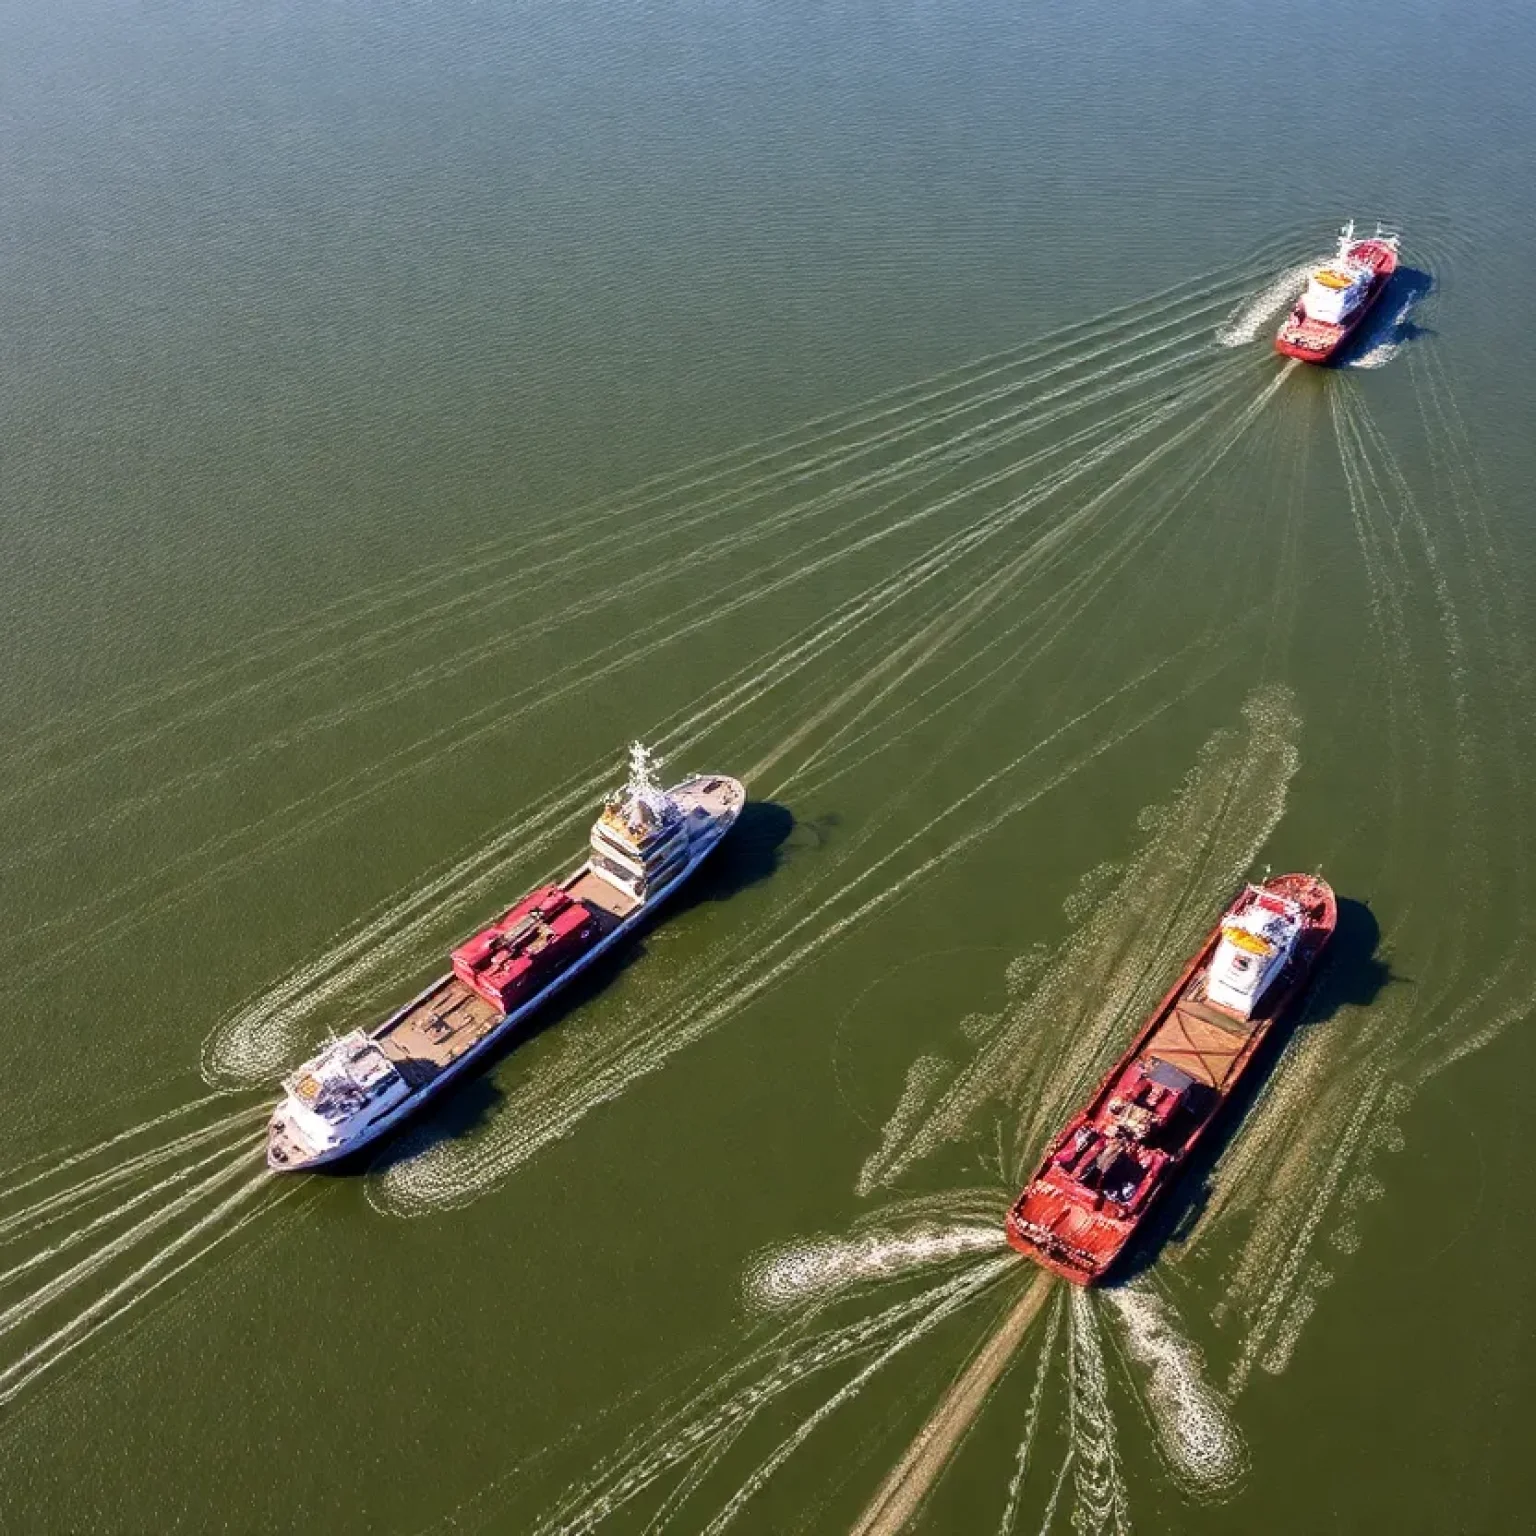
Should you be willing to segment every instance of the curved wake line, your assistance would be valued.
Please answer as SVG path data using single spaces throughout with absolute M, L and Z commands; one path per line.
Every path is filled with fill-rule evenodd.
M 189 1188 L 35 1289 L 28 1295 L 0 1312 L 0 1336 L 7 1334 L 64 1294 L 95 1274 L 112 1261 L 189 1209 L 203 1195 L 250 1166 L 252 1159 L 249 1149 L 242 1152 L 193 1184 Z
M 959 1309 L 977 1299 L 1016 1264 L 1012 1255 L 979 1265 L 972 1273 L 965 1275 L 921 1321 L 880 1354 L 799 1425 L 753 1473 L 702 1532 L 700 1536 L 717 1536 L 725 1530 L 810 1435 L 835 1411 L 857 1395 L 869 1381 L 894 1359 Z
M 248 1211 L 173 1267 L 158 1275 L 150 1285 L 139 1288 L 142 1281 L 187 1247 L 270 1184 L 270 1177 L 264 1170 L 239 1187 L 124 1278 L 0 1371 L 0 1405 L 12 1400 L 38 1378 L 51 1370 L 113 1322 L 144 1302 L 148 1296 L 199 1261 L 262 1213 L 260 1206 Z M 273 1203 L 286 1198 L 293 1190 L 281 1192 Z
M 1322 256 L 1287 268 L 1279 274 L 1260 292 L 1234 310 L 1227 320 L 1216 332 L 1216 340 L 1223 347 L 1237 347 L 1253 343 L 1267 324 L 1277 316 L 1288 303 L 1300 295 L 1308 276 L 1327 256 Z
M 477 1137 L 458 1143 L 437 1143 L 416 1159 L 396 1164 L 369 1185 L 369 1200 L 386 1215 L 411 1216 L 472 1201 L 545 1146 L 568 1133 L 587 1114 L 659 1068 L 678 1051 L 706 1035 L 857 924 L 902 898 L 933 870 L 992 833 L 1001 821 L 1035 804 L 1093 760 L 1132 737 L 1172 705 L 1166 699 L 1092 745 L 1083 756 L 1015 800 L 1000 813 L 919 864 L 916 869 L 848 909 L 853 892 L 932 829 L 1034 755 L 1045 743 L 1039 743 L 982 781 L 948 809 L 763 946 L 753 957 L 763 968 L 750 979 L 734 976 L 712 988 L 699 1000 L 615 1043 L 602 1061 L 587 1063 L 574 1082 L 541 1083 L 536 1077 L 523 1085 L 516 1114 L 510 1105 Z M 1157 667 L 1065 724 L 1050 739 L 1064 734 L 1157 673 Z M 835 908 L 847 909 L 838 919 L 789 949 L 795 937 Z M 770 956 L 778 950 L 788 951 L 770 964 Z
M 8 1240 L 13 1232 L 44 1227 L 71 1214 L 120 1185 L 159 1167 L 214 1139 L 222 1139 L 236 1129 L 253 1124 L 266 1113 L 264 1109 L 251 1106 L 119 1161 L 103 1171 L 77 1179 L 66 1187 L 35 1196 L 28 1205 L 0 1216 L 0 1240 Z M 7 1196 L 38 1184 L 87 1159 L 99 1156 L 123 1140 L 142 1136 L 148 1127 L 168 1121 L 186 1112 L 185 1107 L 61 1161 L 46 1173 L 14 1186 Z
M 98 925 L 99 934 L 134 927 L 172 902 L 183 902 L 235 870 L 247 869 L 252 858 L 268 856 L 356 811 L 391 786 L 429 770 L 444 755 L 507 729 L 523 717 L 508 707 L 526 696 L 543 704 L 620 671 L 740 610 L 939 514 L 983 490 L 1019 474 L 1027 465 L 1059 455 L 1085 434 L 1077 434 L 986 476 L 768 581 L 745 582 L 740 594 L 721 604 L 718 593 L 705 596 L 672 617 L 696 615 L 640 645 L 633 637 L 570 664 L 554 677 L 487 706 L 392 753 L 365 769 L 295 802 L 288 811 L 357 782 L 362 786 L 286 830 L 268 835 L 257 850 L 233 858 L 159 902 L 140 902 Z M 860 604 L 867 618 L 937 576 L 1066 486 L 1188 408 L 1191 399 L 1176 399 L 1170 404 L 1133 406 L 1125 415 L 1145 410 L 1143 419 L 1105 439 L 1087 454 L 1051 474 L 1041 486 L 948 537 L 885 583 L 877 597 Z M 171 868 L 261 829 L 270 818 L 225 833 L 153 874 L 161 877 Z M 70 920 L 95 907 L 124 904 L 121 899 L 152 877 L 137 877 L 78 910 Z M 23 930 L 19 937 L 40 937 L 66 919 L 52 919 Z M 1213 393 L 1223 385 L 1219 376 L 1198 393 Z M 1086 431 L 1101 436 L 1110 423 L 1102 421 Z M 1155 458 L 1168 450 L 1166 444 L 1152 452 Z M 424 756 L 421 749 L 440 743 Z
M 1143 847 L 1045 973 L 991 1025 L 976 1056 L 938 1093 L 934 1068 L 910 1084 L 857 1179 L 860 1195 L 893 1181 L 922 1158 L 968 1132 L 981 1106 L 996 1099 L 1018 1116 L 1015 1175 L 1114 1046 L 1125 1017 L 1182 943 L 1193 942 L 1208 900 L 1218 900 L 1241 878 L 1283 814 L 1287 788 L 1300 763 L 1294 743 L 1300 725 L 1288 692 L 1273 687 L 1253 694 L 1243 705 L 1244 735 L 1225 729 L 1206 741 L 1176 798 L 1158 813 Z M 1046 1053 L 1068 1024 L 1068 1043 L 1049 1060 Z M 1083 977 L 1097 978 L 1092 1004 L 1085 1002 Z
M 1094 350 L 1069 355 L 1062 363 L 1017 377 L 982 394 L 885 428 L 871 436 L 833 444 L 821 452 L 739 487 L 730 487 L 692 505 L 666 512 L 641 526 L 630 550 L 659 542 L 676 543 L 678 532 L 744 508 L 762 497 L 858 461 L 883 446 L 920 434 L 1031 388 L 1045 380 L 1077 369 L 1125 344 L 1108 341 Z M 483 582 L 491 562 L 482 557 L 474 566 L 478 580 L 473 591 L 457 593 L 433 605 L 418 607 L 421 592 L 412 593 L 413 608 L 403 615 L 382 604 L 391 621 L 382 639 L 377 632 L 354 636 L 325 651 L 302 658 L 277 673 L 255 678 L 136 734 L 121 734 L 94 752 L 75 755 L 62 771 L 71 778 L 104 758 L 132 750 L 299 677 L 334 668 L 343 657 L 353 654 L 376 656 L 417 641 L 445 626 L 466 608 L 484 616 L 487 600 Z M 528 566 L 526 542 L 518 541 L 518 547 L 500 560 L 518 562 L 515 589 L 490 598 L 491 604 L 528 597 L 528 578 L 578 566 L 587 554 L 584 548 Z M 701 551 L 690 554 L 618 586 L 612 596 L 649 585 L 701 558 Z M 950 388 L 931 392 L 912 404 L 928 404 L 1010 370 L 1013 364 L 977 371 Z M 754 541 L 816 508 L 819 497 L 807 508 L 793 508 L 747 531 Z M 1133 341 L 1185 325 L 1215 305 L 1208 302 L 1138 334 Z M 877 483 L 889 476 L 890 470 L 880 470 L 826 495 L 841 499 L 862 489 L 864 478 Z M 952 446 L 941 442 L 919 455 L 924 459 L 944 456 Z M 869 415 L 859 426 L 911 409 L 911 405 Z M 24 782 L 0 800 L 2 806 L 28 792 Z M 1064 343 L 1043 353 L 1049 359 L 1081 343 Z M 425 671 L 434 681 L 443 664 L 435 663 Z M 456 579 L 452 571 L 429 585 L 441 585 Z M 492 650 L 505 650 L 506 640 L 487 642 Z M 1027 354 L 1022 360 L 1035 365 L 1042 353 Z M 1205 295 L 1192 295 L 1181 303 L 1186 307 Z M 1063 390 L 1092 382 L 1092 374 Z M 36 785 L 57 783 L 57 773 Z M 1015 415 L 1037 402 L 1026 400 Z M 733 540 L 716 541 L 729 549 Z
M 810 1416 L 759 1468 L 708 1528 L 716 1531 L 731 1521 L 753 1494 L 828 1415 L 859 1392 L 879 1370 L 961 1308 L 985 1293 L 1014 1263 L 1011 1258 L 988 1260 L 867 1317 L 809 1334 L 799 1319 L 721 1370 L 711 1372 L 696 1392 L 658 1416 L 658 1420 L 592 1469 L 579 1485 L 568 1490 L 549 1513 L 529 1526 L 531 1536 L 575 1536 L 595 1529 L 670 1472 L 691 1464 L 693 1469 L 664 1501 L 663 1509 L 675 1510 L 690 1496 L 704 1470 L 768 1408 L 820 1373 L 878 1349 L 877 1357 Z M 649 1529 L 660 1529 L 658 1515 Z
M 1074 1531 L 1114 1532 L 1114 1536 L 1129 1536 L 1128 1493 L 1120 1461 L 1116 1425 L 1109 1402 L 1107 1373 L 1096 1311 L 1096 1299 L 1084 1288 L 1069 1287 L 1069 1464 L 1074 1472 L 1076 1504 L 1073 1514 Z
M 750 1305 L 762 1311 L 778 1311 L 824 1301 L 867 1284 L 906 1275 L 917 1269 L 946 1264 L 962 1257 L 999 1250 L 1007 1245 L 1000 1225 L 958 1224 L 949 1226 L 923 1225 L 905 1232 L 875 1231 L 845 1238 L 823 1238 L 789 1244 L 770 1251 L 751 1266 L 746 1279 L 745 1293 Z
M 1147 1283 L 1139 1280 L 1101 1292 L 1122 1328 L 1129 1357 L 1149 1373 L 1146 1397 L 1161 1446 L 1174 1468 L 1201 1492 L 1210 1496 L 1231 1488 L 1244 1472 L 1247 1460 L 1243 1439 L 1224 1398 L 1208 1379 L 1200 1352 L 1179 1328 L 1171 1306 Z
M 360 938 L 343 940 L 346 956 L 334 952 L 219 1025 L 204 1052 L 204 1073 L 211 1081 L 250 1084 L 289 1062 L 305 1018 L 328 999 L 340 994 L 382 959 L 400 952 L 440 919 L 444 902 L 465 900 L 464 869 L 459 866 L 430 884 L 424 893 L 406 898 L 405 907 L 429 903 L 427 911 L 400 928 L 401 907 L 392 908 Z M 784 681 L 787 661 L 802 666 L 943 572 L 1051 496 L 1189 404 L 1181 399 L 1172 408 L 1163 406 L 1054 473 L 1040 487 L 953 535 L 811 631 L 806 640 L 695 713 L 694 740 L 704 725 L 713 728 L 758 696 L 767 678 Z M 1107 493 L 1100 493 L 993 576 L 966 608 L 965 621 L 970 624 L 1018 575 L 1055 547 L 1067 529 L 1087 518 Z M 490 848 L 524 858 L 529 850 L 515 845 L 532 828 L 526 824 L 496 838 Z M 910 517 L 927 518 L 979 488 L 973 484 Z M 556 801 L 558 808 L 575 808 L 599 781 L 594 779 Z M 1114 482 L 1117 488 L 1170 449 L 1164 443 Z M 789 579 L 802 580 L 830 558 L 843 558 L 846 550 L 798 568 Z M 382 929 L 393 930 L 386 949 L 367 951 Z M 889 525 L 858 541 L 857 548 L 890 535 Z M 759 773 L 787 749 L 782 743 L 756 768 Z M 1014 463 L 987 481 L 1016 474 L 1022 465 Z M 690 737 L 665 741 L 671 751 L 686 747 Z M 488 851 L 481 847 L 469 862 L 483 866 Z M 488 865 L 484 880 L 493 879 L 504 864 Z M 540 839 L 541 845 L 567 824 L 564 820 Z M 1175 435 L 1174 444 L 1193 431 L 1193 424 Z M 1064 445 L 1056 444 L 1046 454 L 1059 453 Z M 875 670 L 890 667 L 889 656 Z M 317 969 L 326 979 L 316 986 Z
M 176 1130 L 190 1112 L 222 1096 L 214 1095 L 160 1115 L 59 1160 L 52 1168 L 14 1185 L 8 1194 L 26 1199 L 0 1221 L 0 1249 L 12 1254 L 0 1275 L 0 1405 L 9 1401 L 148 1299 L 255 1218 L 287 1197 L 287 1189 L 268 1201 L 258 1197 L 272 1187 L 253 1128 L 263 1111 L 251 1105 L 192 1129 Z M 141 1145 L 158 1128 L 175 1131 L 159 1144 Z M 119 1149 L 137 1142 L 140 1149 L 122 1157 Z
M 224 1091 L 215 1091 L 164 1112 L 94 1144 L 70 1152 L 44 1169 L 19 1182 L 0 1189 L 0 1202 L 22 1191 L 52 1179 L 67 1168 L 77 1166 L 205 1106 L 228 1096 Z M 6 1171 L 0 1177 L 7 1177 L 52 1156 L 45 1153 Z M 160 1149 L 151 1149 L 145 1156 L 153 1156 Z

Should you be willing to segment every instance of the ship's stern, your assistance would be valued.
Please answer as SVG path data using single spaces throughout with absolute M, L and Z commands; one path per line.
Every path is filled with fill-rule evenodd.
M 326 1153 L 313 1147 L 292 1122 L 286 1099 L 274 1112 L 269 1120 L 266 1147 L 267 1168 L 274 1173 L 303 1171 L 327 1160 Z
M 1058 1191 L 1038 1182 L 1029 1187 L 1009 1211 L 1005 1220 L 1005 1235 L 1010 1246 L 1046 1269 L 1075 1285 L 1089 1286 L 1101 1278 L 1113 1254 L 1108 1259 L 1073 1238 L 1080 1236 L 1075 1229 L 1081 1223 L 1073 1219 L 1082 1215 L 1069 1200 Z

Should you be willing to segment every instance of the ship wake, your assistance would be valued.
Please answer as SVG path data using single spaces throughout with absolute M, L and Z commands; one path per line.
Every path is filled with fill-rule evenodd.
M 1145 1281 L 1111 1293 L 1073 1290 L 1010 1254 L 999 1256 L 974 1236 L 977 1201 L 1005 1199 L 1004 1191 L 973 1190 L 895 1202 L 862 1221 L 845 1239 L 823 1237 L 769 1251 L 749 1266 L 743 1291 L 755 1322 L 683 1392 L 663 1391 L 644 1422 L 607 1453 L 594 1453 L 586 1435 L 562 1448 L 581 1468 L 555 1503 L 536 1518 L 519 1513 L 520 1491 L 505 1482 L 491 1486 L 447 1516 L 444 1529 L 478 1529 L 514 1521 L 538 1536 L 572 1536 L 623 1518 L 655 1532 L 676 1528 L 719 1534 L 734 1526 L 815 1437 L 868 1440 L 871 1413 L 892 1432 L 885 1404 L 898 1393 L 903 1446 L 873 1494 L 852 1505 L 844 1492 L 816 1505 L 818 1527 L 885 1536 L 910 1528 L 944 1494 L 945 1475 L 963 1455 L 997 1460 L 991 1448 L 966 1451 L 983 1416 L 1015 1415 L 1022 1428 L 1016 1449 L 996 1466 L 1000 1536 L 1019 1532 L 1026 1500 L 1038 1500 L 1039 1528 L 1114 1533 L 1130 1530 L 1131 1491 L 1121 1446 L 1149 1420 L 1168 1473 L 1191 1499 L 1225 1498 L 1246 1465 L 1247 1451 L 1224 1394 L 1213 1384 L 1171 1301 Z M 1136 1399 L 1130 1419 L 1116 1402 L 1122 1386 Z M 933 1407 L 914 1419 L 910 1404 L 926 1397 Z M 934 1398 L 930 1383 L 948 1380 Z
M 271 1213 L 299 1192 L 300 1185 L 275 1194 L 261 1158 L 263 1107 L 226 1095 L 212 1095 L 174 1108 L 84 1148 L 41 1158 L 0 1178 L 0 1405 L 106 1345 L 127 1339 L 151 1317 L 159 1304 L 205 1275 L 210 1260 L 249 1248 L 230 1241 L 259 1222 L 269 1236 Z
M 1179 683 L 1162 676 L 1177 654 L 1110 688 L 1098 702 L 1068 714 L 1051 730 L 898 838 L 887 826 L 912 804 L 917 784 L 884 807 L 826 870 L 820 891 L 797 889 L 746 942 L 717 949 L 702 966 L 681 970 L 616 1027 L 586 1035 L 566 1028 L 489 1125 L 451 1143 L 422 1132 L 416 1153 L 394 1161 L 370 1181 L 370 1198 L 384 1210 L 405 1215 L 475 1199 L 584 1117 L 806 966 L 841 937 L 902 902 L 936 874 L 1209 683 L 1224 665 L 1218 653 Z M 926 622 L 888 641 L 863 674 L 837 684 L 820 710 L 796 703 L 797 722 L 754 766 L 763 774 L 800 756 L 801 769 L 834 770 L 842 753 L 878 751 L 855 726 L 878 705 L 882 741 L 931 726 L 943 706 L 923 707 L 940 679 L 958 696 L 1007 664 L 1010 652 L 994 660 L 983 622 L 1003 603 L 1019 604 L 1024 634 L 1036 619 L 1038 650 L 1011 653 L 1014 683 L 1065 637 L 1087 601 L 1105 590 L 1136 548 L 1183 512 L 1191 491 L 1238 448 L 1282 383 L 1272 376 L 1258 393 L 1234 400 L 1223 375 L 1178 394 L 1039 485 L 951 535 L 740 681 L 732 681 L 676 731 L 701 738 L 749 697 L 761 704 L 766 686 L 780 687 L 807 651 L 821 653 L 831 629 L 838 640 L 1006 537 L 1025 517 L 1060 496 L 1053 513 L 1028 528 L 1011 558 L 991 567 L 958 604 L 950 597 Z M 1028 584 L 1090 541 L 1087 570 L 1066 595 L 1073 615 L 1046 599 L 1039 609 L 1027 604 Z M 1222 420 L 1203 451 L 1154 488 L 1149 518 L 1132 492 L 1177 444 L 1200 430 L 1215 413 Z M 913 865 L 909 858 L 940 826 L 949 829 L 943 848 Z M 1124 464 L 1111 456 L 1149 434 L 1137 457 Z M 1074 496 L 1077 482 L 1103 466 L 1107 477 Z M 767 784 L 770 793 L 785 793 L 799 768 Z M 1092 728 L 1112 717 L 1121 722 L 1093 738 Z M 944 758 L 959 750 L 964 736 L 947 742 Z M 1171 435 L 1157 433 L 1185 414 Z M 973 710 L 968 731 L 986 716 Z
M 581 1466 L 541 1532 L 591 1530 L 624 1511 L 651 1529 L 725 1530 L 799 1462 L 792 1506 L 803 1524 L 830 1529 L 976 1528 L 977 1489 L 995 1488 L 999 1531 L 1128 1531 L 1148 1443 L 1172 1488 L 1192 1503 L 1233 1497 L 1250 1462 L 1237 1410 L 1258 1373 L 1284 1373 L 1384 1197 L 1414 1091 L 1528 1015 L 1534 1003 L 1525 830 L 1494 811 L 1528 796 L 1533 679 L 1499 522 L 1443 359 L 1419 346 L 1407 355 L 1435 489 L 1419 487 L 1347 370 L 1326 376 L 1327 392 L 1276 394 L 1293 368 L 1202 424 L 1206 449 L 1262 447 L 1279 490 L 1246 525 L 1216 524 L 1178 490 L 1194 466 L 1143 466 L 1138 509 L 1157 529 L 1140 547 L 1108 498 L 1074 525 L 1066 521 L 1130 463 L 1108 463 L 1057 510 L 1073 561 L 1041 559 L 1060 587 L 1089 597 L 1120 551 L 1135 546 L 1149 587 L 1177 573 L 1184 594 L 1231 565 L 1196 565 L 1198 542 L 1244 539 L 1268 579 L 1251 597 L 1261 660 L 1226 614 L 1188 652 L 1243 654 L 1242 715 L 1214 731 L 1181 784 L 1144 812 L 1131 853 L 1090 870 L 1067 902 L 1067 938 L 1007 967 L 1005 1002 L 919 1057 L 860 1174 L 859 1192 L 881 1202 L 845 1230 L 775 1246 L 747 1269 L 745 1334 L 698 1397 L 673 1399 L 590 1473 Z M 1182 1195 L 1129 1280 L 1092 1292 L 1065 1289 L 995 1248 L 1001 1214 L 1042 1144 L 1096 1079 L 1280 827 L 1300 765 L 1300 704 L 1281 680 L 1305 635 L 1311 547 L 1322 536 L 1305 491 L 1337 473 L 1356 559 L 1329 567 L 1360 630 L 1331 698 L 1308 699 L 1308 772 L 1326 783 L 1366 742 L 1380 781 L 1353 827 L 1323 851 L 1362 891 L 1436 890 L 1435 904 L 1353 911 L 1316 979 L 1312 997 L 1210 1168 Z M 1090 656 L 1094 639 L 1067 611 L 1015 602 L 1035 568 L 1025 563 L 978 644 L 964 645 L 966 612 L 989 615 L 996 564 L 867 650 L 860 670 L 822 682 L 820 698 L 767 738 L 757 767 L 805 795 L 852 775 L 897 741 L 913 756 L 1009 695 L 991 679 L 1067 634 Z M 935 856 L 936 821 L 901 821 L 894 799 L 833 848 L 809 903 L 802 887 L 781 908 L 763 959 L 726 955 L 686 977 L 708 1012 L 712 984 L 754 995 L 779 958 L 813 959 L 831 928 L 891 909 L 909 873 L 925 878 L 1028 792 L 1021 783 L 1001 803 L 944 801 L 945 828 L 975 812 Z M 887 1191 L 944 1158 L 999 1184 L 989 1222 L 986 1190 L 890 1201 Z M 1306 275 L 1302 267 L 1238 303 L 1218 338 L 1230 347 L 1257 337 Z M 1150 682 L 1190 676 L 1183 652 L 1122 695 L 1100 694 L 1104 717 L 1156 694 Z M 1044 783 L 1083 771 L 1095 748 L 1070 734 Z M 807 1444 L 823 1436 L 838 1477 L 823 1487 Z M 1013 1415 L 1013 1453 L 999 1465 L 994 1426 Z M 497 1519 L 515 1498 L 501 1489 L 476 1512 Z M 947 1469 L 966 1460 L 964 1512 Z M 1171 417 L 1146 439 L 1146 453 L 1183 424 Z
M 983 1041 L 972 1060 L 935 1094 L 933 1067 L 921 1067 L 858 1178 L 861 1194 L 891 1183 L 940 1146 L 973 1135 L 977 1119 L 988 1107 L 1013 1127 L 1008 1165 L 998 1171 L 1012 1183 L 1022 1178 L 1043 1140 L 1114 1057 L 1127 1030 L 1166 985 L 1166 973 L 1208 927 L 1210 911 L 1240 882 L 1282 816 L 1288 786 L 1298 767 L 1298 720 L 1291 697 L 1278 686 L 1253 694 L 1244 706 L 1242 730 L 1223 729 L 1210 739 L 1174 799 L 1140 813 L 1145 835 L 1141 848 L 1046 967 L 1015 974 L 1022 989 L 999 1015 L 971 1022 L 970 1033 Z M 933 1099 L 924 1111 L 915 1104 L 918 1091 Z

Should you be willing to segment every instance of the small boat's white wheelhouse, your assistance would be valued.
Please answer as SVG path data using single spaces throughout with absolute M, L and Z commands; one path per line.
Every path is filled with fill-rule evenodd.
M 1245 1019 L 1251 1018 L 1268 987 L 1284 969 L 1303 927 L 1303 916 L 1296 904 L 1279 895 L 1250 886 L 1225 917 L 1207 975 L 1206 992 L 1209 1000 Z

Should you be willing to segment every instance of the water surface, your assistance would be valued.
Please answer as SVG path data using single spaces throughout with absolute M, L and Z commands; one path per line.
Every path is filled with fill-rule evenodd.
M 1532 27 L 1523 9 L 1287 3 L 1256 16 L 1142 3 L 1099 14 L 1004 6 L 281 4 L 248 14 L 67 3 L 0 7 L 3 648 L 0 962 L 10 1005 L 0 1047 L 0 1436 L 6 1524 L 33 1531 L 341 1528 L 636 1531 L 1513 1530 L 1528 1503 L 1530 1203 L 1518 1132 L 1536 970 L 1530 952 L 1529 290 Z M 327 1032 L 381 1016 L 479 918 L 570 861 L 632 735 L 658 742 L 676 767 L 746 775 L 758 804 L 674 915 L 541 1031 L 352 1176 L 269 1182 L 256 1149 L 276 1078 Z M 1044 1139 L 1105 1066 L 1239 880 L 1267 867 L 1321 868 L 1352 906 L 1334 961 L 1216 1162 L 1189 1184 L 1123 1287 L 1094 1297 L 1046 1291 L 996 1243 L 999 1216 Z M 1285 368 L 1266 345 L 1289 286 L 1346 216 L 1402 230 L 1405 269 L 1344 369 Z

